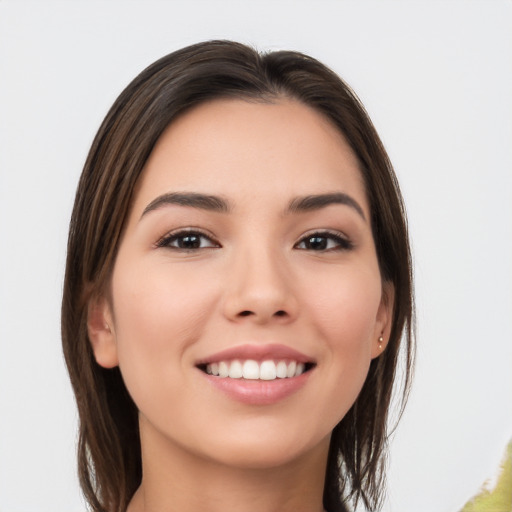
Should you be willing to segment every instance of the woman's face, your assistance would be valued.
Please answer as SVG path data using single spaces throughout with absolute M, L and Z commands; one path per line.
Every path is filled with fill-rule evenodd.
M 174 122 L 160 138 L 143 171 L 115 262 L 108 298 L 90 308 L 89 331 L 97 361 L 104 367 L 119 366 L 128 389 L 139 410 L 142 445 L 152 446 L 155 453 L 179 453 L 239 467 L 266 467 L 287 463 L 309 453 L 325 453 L 331 431 L 353 404 L 365 380 L 371 359 L 380 354 L 378 336 L 388 334 L 390 311 L 385 300 L 370 224 L 370 211 L 356 157 L 340 134 L 321 114 L 295 101 L 283 100 L 272 104 L 218 99 L 193 109 Z

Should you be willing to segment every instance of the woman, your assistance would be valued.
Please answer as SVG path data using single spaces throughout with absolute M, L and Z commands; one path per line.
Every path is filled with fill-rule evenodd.
M 411 264 L 404 210 L 396 179 L 384 149 L 362 105 L 340 78 L 314 59 L 294 52 L 259 53 L 239 43 L 216 41 L 191 46 L 164 57 L 142 72 L 118 98 L 97 133 L 82 174 L 71 220 L 62 314 L 63 347 L 80 414 L 79 469 L 82 489 L 93 511 L 231 510 L 263 510 L 344 511 L 360 502 L 373 511 L 382 499 L 387 436 L 386 423 L 401 343 L 405 360 L 404 400 L 409 383 L 413 356 L 412 324 L 413 312 Z

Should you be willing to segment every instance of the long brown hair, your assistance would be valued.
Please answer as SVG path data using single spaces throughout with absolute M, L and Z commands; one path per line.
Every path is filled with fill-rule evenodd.
M 79 478 L 84 494 L 94 512 L 124 512 L 141 481 L 142 471 L 137 409 L 125 387 L 119 369 L 105 369 L 96 364 L 87 332 L 87 309 L 89 301 L 106 290 L 114 263 L 121 233 L 129 211 L 138 178 L 155 144 L 164 130 L 177 116 L 193 106 L 213 99 L 231 97 L 268 103 L 287 96 L 310 106 L 330 119 L 345 137 L 358 159 L 370 205 L 372 227 L 382 279 L 393 283 L 395 290 L 392 328 L 389 342 L 383 354 L 372 361 L 366 381 L 354 405 L 333 431 L 324 490 L 324 506 L 331 512 L 346 510 L 360 501 L 371 511 L 379 507 L 384 487 L 384 464 L 388 440 L 387 421 L 399 360 L 403 361 L 401 400 L 402 411 L 410 384 L 414 355 L 412 268 L 404 207 L 396 178 L 385 150 L 362 104 L 348 86 L 333 72 L 313 58 L 296 52 L 280 51 L 262 54 L 242 44 L 226 41 L 211 41 L 187 47 L 164 57 L 150 66 L 131 82 L 114 103 L 96 135 L 80 178 L 70 225 L 62 308 L 62 336 L 64 353 L 77 403 L 80 422 L 78 449 Z

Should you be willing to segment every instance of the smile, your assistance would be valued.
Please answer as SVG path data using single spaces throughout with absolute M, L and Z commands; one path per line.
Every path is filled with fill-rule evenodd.
M 266 360 L 259 362 L 254 359 L 243 360 L 221 361 L 204 365 L 204 370 L 207 374 L 223 378 L 271 381 L 277 379 L 283 379 L 287 378 L 298 377 L 306 371 L 311 368 L 312 364 L 300 362 L 293 360 L 288 362 L 283 360 L 279 361 L 270 360 Z
M 238 402 L 253 405 L 269 405 L 277 403 L 296 393 L 305 386 L 310 379 L 317 364 L 314 358 L 285 345 L 277 344 L 247 344 L 237 346 L 212 354 L 196 362 L 195 366 L 206 378 L 208 383 L 228 397 Z

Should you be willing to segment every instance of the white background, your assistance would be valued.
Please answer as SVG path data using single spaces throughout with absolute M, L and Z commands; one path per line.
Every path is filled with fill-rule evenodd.
M 60 348 L 59 315 L 68 222 L 78 177 L 94 133 L 115 97 L 139 71 L 156 59 L 187 44 L 211 38 L 229 38 L 256 45 L 260 49 L 295 49 L 311 54 L 332 67 L 354 87 L 368 109 L 397 169 L 408 207 L 416 266 L 419 350 L 416 380 L 409 406 L 392 444 L 387 512 L 456 512 L 496 470 L 512 431 L 512 133 L 512 1 L 392 1 L 275 1 L 16 1 L 0 0 L 0 512 L 77 512 L 85 510 L 75 476 L 76 411 Z

